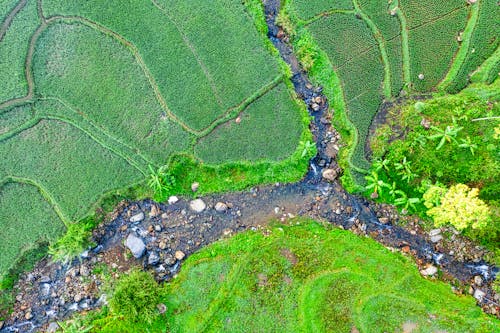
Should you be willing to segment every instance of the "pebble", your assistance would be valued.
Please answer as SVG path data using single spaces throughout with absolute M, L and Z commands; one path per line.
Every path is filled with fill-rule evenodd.
M 432 241 L 430 242 L 436 243 L 443 239 L 443 236 L 441 235 L 433 235 L 435 236 L 431 236 L 430 240 Z
M 418 79 L 420 80 L 424 80 L 425 77 L 423 73 L 419 73 L 421 74 L 418 74 Z
M 157 205 L 153 204 L 151 207 L 150 214 L 149 212 L 150 217 L 155 217 L 159 215 L 160 214 L 160 210 Z
M 90 271 L 88 267 L 86 265 L 82 265 L 80 268 L 80 275 L 84 276 L 86 277 L 90 275 Z
M 181 260 L 185 258 L 185 253 L 181 251 L 176 251 L 175 253 L 175 257 L 177 260 Z
M 173 204 L 177 203 L 179 200 L 180 199 L 176 196 L 170 196 L 168 199 L 168 204 L 172 205 Z
M 440 235 L 441 233 L 441 229 L 434 229 L 429 231 L 429 236 L 433 237 L 432 236 Z
M 313 111 L 318 111 L 320 109 L 320 105 L 316 103 L 312 103 L 311 107 Z
M 142 222 L 140 221 L 144 220 L 144 218 L 145 216 L 143 212 L 141 212 L 137 214 L 132 216 L 129 221 L 132 223 Z
M 203 212 L 206 208 L 206 206 L 205 202 L 201 199 L 195 199 L 190 202 L 190 208 L 195 212 L 199 213 Z
M 483 280 L 481 276 L 477 275 L 475 276 L 474 277 L 474 283 L 478 286 L 482 286 L 483 282 Z
M 406 253 L 410 253 L 410 246 L 407 245 L 402 247 L 402 252 Z
M 166 249 L 167 248 L 167 244 L 166 242 L 162 240 L 161 242 L 160 240 L 158 247 L 162 250 Z
M 228 208 L 226 204 L 222 202 L 217 202 L 215 206 L 215 210 L 218 212 L 223 212 L 227 211 Z
M 142 239 L 138 237 L 131 233 L 132 234 L 129 234 L 126 240 L 125 245 L 128 249 L 129 248 L 135 258 L 139 259 L 140 258 L 144 255 L 146 248 L 144 243 Z
M 437 273 L 438 269 L 434 266 L 433 265 L 426 266 L 428 267 L 424 269 L 419 272 L 424 276 L 431 276 Z
M 484 296 L 486 296 L 486 293 L 480 289 L 476 289 L 474 292 L 473 297 L 480 302 L 483 300 Z
M 148 265 L 154 266 L 158 264 L 160 260 L 160 256 L 155 252 L 151 252 L 149 255 L 148 260 Z
M 25 319 L 27 320 L 31 320 L 29 319 L 33 318 L 32 312 L 30 311 L 28 311 L 25 315 Z
M 330 168 L 326 169 L 325 168 L 322 172 L 322 177 L 327 180 L 329 181 L 333 181 L 337 178 L 338 174 L 339 173 L 335 170 Z
M 48 326 L 46 332 L 49 333 L 53 333 L 57 332 L 58 328 L 59 330 L 59 324 L 58 326 L 57 322 L 51 322 Z
M 155 225 L 154 227 L 155 231 L 160 232 L 161 232 L 162 228 L 160 225 Z
M 195 192 L 199 189 L 199 185 L 201 185 L 197 182 L 193 182 L 191 185 L 191 189 L 194 193 Z
M 380 223 L 384 224 L 388 224 L 389 222 L 389 218 L 385 217 L 380 217 L 379 220 Z
M 74 296 L 74 301 L 78 303 L 79 302 L 82 300 L 82 295 L 79 293 Z

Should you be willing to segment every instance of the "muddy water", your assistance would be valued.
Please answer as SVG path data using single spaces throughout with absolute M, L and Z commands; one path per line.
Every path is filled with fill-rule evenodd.
M 96 308 L 105 304 L 105 299 L 98 294 L 99 286 L 102 282 L 95 278 L 90 272 L 104 263 L 118 271 L 124 271 L 133 265 L 141 265 L 154 272 L 158 280 L 167 280 L 177 273 L 184 259 L 175 258 L 179 250 L 186 256 L 217 240 L 245 230 L 261 228 L 271 220 L 286 221 L 296 216 L 304 216 L 323 221 L 370 236 L 385 245 L 394 248 L 409 247 L 418 261 L 435 264 L 447 275 L 465 283 L 477 275 L 482 275 L 484 280 L 491 281 L 498 270 L 482 262 L 477 263 L 459 262 L 448 254 L 435 252 L 434 247 L 426 235 L 419 235 L 394 225 L 381 223 L 366 200 L 346 193 L 337 181 L 327 181 L 321 176 L 324 169 L 339 170 L 335 160 L 335 151 L 332 146 L 338 145 L 338 136 L 327 120 L 328 101 L 319 88 L 312 85 L 286 41 L 286 37 L 274 23 L 279 10 L 279 1 L 264 0 L 265 10 L 270 39 L 279 51 L 283 59 L 289 64 L 293 74 L 292 81 L 297 93 L 309 107 L 313 120 L 311 127 L 319 153 L 311 160 L 309 171 L 302 181 L 292 184 L 278 184 L 253 188 L 244 192 L 213 195 L 201 197 L 208 206 L 202 213 L 195 213 L 190 209 L 188 200 L 182 199 L 173 204 L 157 203 L 150 200 L 125 203 L 117 208 L 113 220 L 95 230 L 94 239 L 97 246 L 87 251 L 77 260 L 65 265 L 44 260 L 31 273 L 23 275 L 18 285 L 19 291 L 13 315 L 5 322 L 1 332 L 34 332 L 46 328 L 48 324 L 67 317 L 73 313 Z M 132 232 L 140 236 L 146 245 L 146 255 L 139 260 L 125 259 L 123 241 Z M 217 212 L 214 207 L 219 202 L 225 202 L 229 208 L 223 212 Z M 145 217 L 140 221 L 131 223 L 131 217 L 142 213 Z M 484 286 L 486 296 L 482 302 L 490 302 L 491 290 Z M 147 263 L 153 254 L 161 259 L 157 263 Z

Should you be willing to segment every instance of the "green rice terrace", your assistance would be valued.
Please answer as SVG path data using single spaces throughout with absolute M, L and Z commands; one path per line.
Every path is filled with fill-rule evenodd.
M 500 2 L 493 0 L 0 0 L 0 313 L 0 332 L 439 332 L 500 332 L 500 111 Z

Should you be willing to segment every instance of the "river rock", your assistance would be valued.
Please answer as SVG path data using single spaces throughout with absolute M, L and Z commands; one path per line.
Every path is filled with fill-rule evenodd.
M 143 212 L 139 212 L 141 213 L 136 214 L 131 217 L 129 221 L 132 223 L 142 222 L 140 221 L 144 220 L 144 216 L 145 217 Z
M 480 302 L 483 300 L 484 296 L 486 296 L 486 293 L 480 289 L 476 289 L 474 292 L 473 297 Z
M 172 205 L 173 204 L 177 203 L 179 200 L 180 199 L 176 196 L 170 196 L 168 199 L 168 204 Z
M 144 243 L 142 239 L 138 237 L 133 234 L 129 234 L 126 240 L 125 245 L 128 249 L 129 248 L 135 258 L 139 259 L 140 258 L 144 255 L 146 248 Z
M 443 236 L 439 234 L 440 235 L 435 235 L 430 237 L 431 242 L 436 243 L 443 239 Z
M 483 282 L 483 280 L 481 276 L 477 275 L 475 276 L 474 277 L 474 284 L 476 284 L 478 286 L 482 286 Z
M 437 273 L 438 270 L 437 267 L 433 266 L 434 265 L 430 265 L 426 268 L 420 271 L 420 273 L 424 276 L 431 276 Z
M 218 212 L 223 212 L 227 211 L 228 208 L 226 204 L 222 202 L 217 202 L 215 206 L 215 210 Z
M 206 206 L 205 202 L 201 199 L 195 199 L 190 202 L 190 206 L 191 210 L 196 211 L 194 212 L 200 213 L 204 211 L 206 207 Z
M 177 260 L 181 260 L 185 258 L 185 253 L 181 251 L 176 251 L 175 253 L 175 257 Z
M 160 256 L 155 252 L 151 252 L 149 255 L 148 260 L 148 265 L 154 266 L 158 264 L 160 260 Z
M 441 229 L 433 229 L 429 231 L 429 236 L 433 237 L 432 236 L 440 235 L 441 233 Z
M 327 168 L 329 169 L 324 169 L 322 172 L 322 177 L 327 180 L 329 181 L 333 181 L 337 178 L 338 174 L 338 173 L 335 169 Z
M 59 324 L 58 326 L 57 322 L 51 322 L 48 326 L 46 330 L 47 333 L 53 333 L 57 332 L 58 328 L 59 330 Z

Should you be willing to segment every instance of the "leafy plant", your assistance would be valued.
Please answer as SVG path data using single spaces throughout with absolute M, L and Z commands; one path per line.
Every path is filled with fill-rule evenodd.
M 312 155 L 315 149 L 315 143 L 308 140 L 306 141 L 301 141 L 299 142 L 299 146 L 302 151 L 301 156 L 301 158 L 303 158 L 308 155 Z
M 428 215 L 432 217 L 436 226 L 440 226 L 448 223 L 452 225 L 458 230 L 463 230 L 470 227 L 474 229 L 480 229 L 486 226 L 491 219 L 490 209 L 484 201 L 478 198 L 479 190 L 476 188 L 470 188 L 466 185 L 462 184 L 452 185 L 441 200 L 441 204 L 428 210 Z
M 459 144 L 459 147 L 462 148 L 469 149 L 472 155 L 474 155 L 475 151 L 478 147 L 477 144 L 472 143 L 472 142 L 469 136 L 467 136 L 467 139 L 461 139 L 462 144 Z
M 409 211 L 417 211 L 417 209 L 416 205 L 421 202 L 420 198 L 414 197 L 409 198 L 407 194 L 403 191 L 399 190 L 396 190 L 395 193 L 400 195 L 400 197 L 395 199 L 394 204 L 403 208 L 404 210 Z
M 411 162 L 406 160 L 408 159 L 405 156 L 402 161 L 394 164 L 396 170 L 398 170 L 398 175 L 400 175 L 402 180 L 406 180 L 408 184 L 409 183 L 418 176 L 418 175 L 413 172 L 411 166 Z
M 372 164 L 373 167 L 377 172 L 382 170 L 383 169 L 387 171 L 391 170 L 390 169 L 390 163 L 391 163 L 390 159 L 376 159 Z
M 134 321 L 152 322 L 157 314 L 157 305 L 159 301 L 159 290 L 158 285 L 151 274 L 138 270 L 134 270 L 128 274 L 124 275 L 119 279 L 110 299 L 109 304 L 112 315 L 117 316 L 122 316 Z
M 90 241 L 91 231 L 97 222 L 90 218 L 89 219 L 68 225 L 66 234 L 55 242 L 49 246 L 48 253 L 57 261 L 68 262 L 82 253 L 88 246 L 92 245 Z
M 150 188 L 154 191 L 155 195 L 155 199 L 162 201 L 168 193 L 175 185 L 175 177 L 168 171 L 167 166 L 162 166 L 155 171 L 151 165 L 149 165 L 150 175 L 148 180 L 148 184 Z
M 370 175 L 365 176 L 365 178 L 367 182 L 366 189 L 368 190 L 372 190 L 372 195 L 375 199 L 379 194 L 381 194 L 384 188 L 390 188 L 390 185 L 383 181 L 384 180 L 379 179 L 379 174 L 374 170 L 372 171 L 371 171 Z
M 431 126 L 432 129 L 437 132 L 437 133 L 428 137 L 429 139 L 434 140 L 439 140 L 439 142 L 436 148 L 436 150 L 437 150 L 441 149 L 446 142 L 450 142 L 449 143 L 453 142 L 457 143 L 456 137 L 458 134 L 463 128 L 464 127 L 457 126 L 456 123 L 455 119 L 453 117 L 453 121 L 454 125 L 448 126 L 443 130 L 437 127 L 433 126 Z

